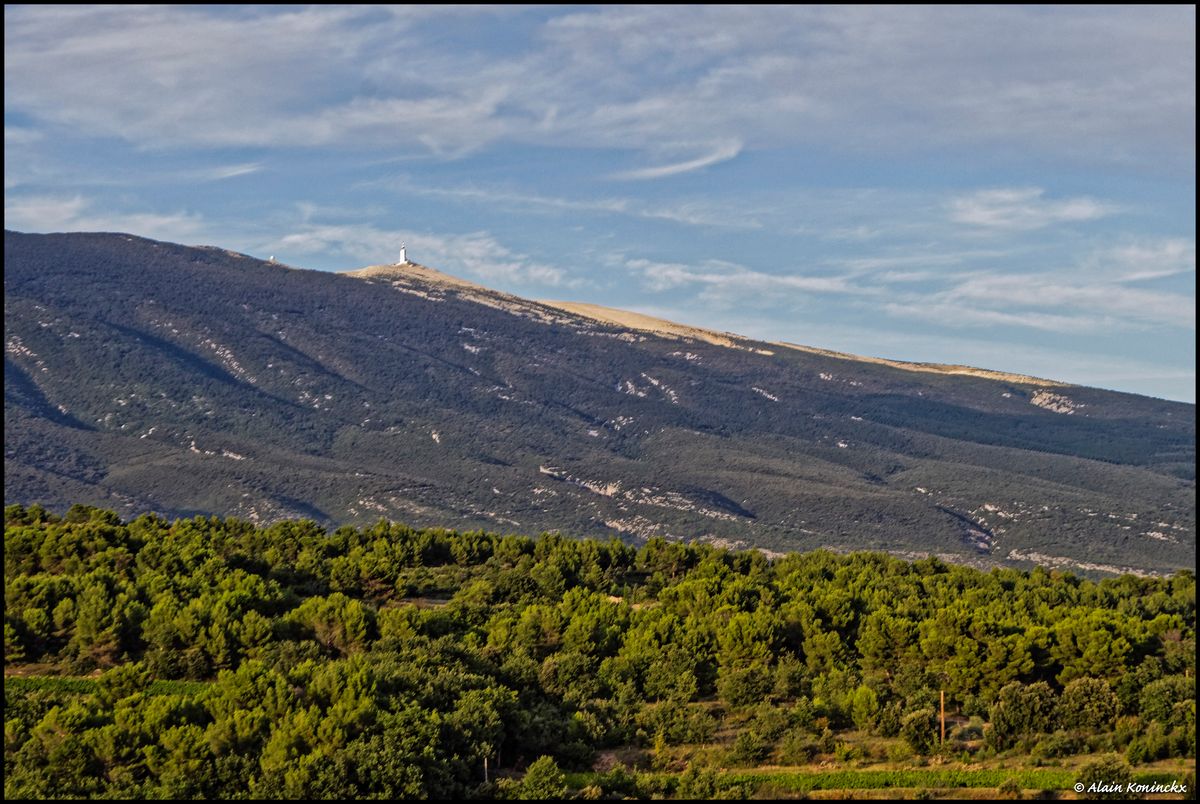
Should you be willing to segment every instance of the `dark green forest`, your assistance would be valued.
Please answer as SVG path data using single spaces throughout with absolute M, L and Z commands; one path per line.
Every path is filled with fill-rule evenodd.
M 1006 757 L 1035 758 L 1045 781 L 1074 778 L 1054 762 L 1085 754 L 1121 754 L 1120 767 L 1195 757 L 1195 574 L 1093 580 L 1041 569 L 981 571 L 930 559 L 908 562 L 881 554 L 813 552 L 779 558 L 654 539 L 637 548 L 621 542 L 417 529 L 389 522 L 328 530 L 312 521 L 285 521 L 262 527 L 240 520 L 200 517 L 170 521 L 148 513 L 125 523 L 111 511 L 76 505 L 60 517 L 37 506 L 5 508 L 5 795 L 11 798 L 97 797 L 324 798 L 736 797 L 754 792 L 730 769 L 821 764 L 827 778 L 872 760 L 872 739 L 890 747 L 887 785 L 924 775 L 954 781 L 954 770 L 915 770 L 938 758 L 977 762 Z M 942 691 L 951 722 L 943 743 L 937 714 Z

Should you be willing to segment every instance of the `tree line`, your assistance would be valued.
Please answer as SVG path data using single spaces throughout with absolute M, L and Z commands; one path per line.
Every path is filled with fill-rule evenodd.
M 880 554 L 814 552 L 770 560 L 762 554 L 654 539 L 644 545 L 406 527 L 392 522 L 327 530 L 308 520 L 261 526 L 234 519 L 202 517 L 169 521 L 149 513 L 125 523 L 111 511 L 76 505 L 60 517 L 37 506 L 5 508 L 5 660 L 9 673 L 101 674 L 92 691 L 6 681 L 6 795 L 29 797 L 120 795 L 142 797 L 430 797 L 558 794 L 563 769 L 588 769 L 598 750 L 634 744 L 660 756 L 672 745 L 703 743 L 734 726 L 730 763 L 847 761 L 857 749 L 841 738 L 851 731 L 901 738 L 916 755 L 942 750 L 936 715 L 940 692 L 965 724 L 954 729 L 958 745 L 979 755 L 1008 751 L 1055 756 L 1098 750 L 1120 750 L 1134 763 L 1195 753 L 1195 579 L 1193 573 L 1092 581 L 1063 572 L 971 569 L 930 559 L 908 562 Z

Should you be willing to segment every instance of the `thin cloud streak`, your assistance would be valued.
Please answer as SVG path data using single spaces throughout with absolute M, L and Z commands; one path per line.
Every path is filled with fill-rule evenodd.
M 614 174 L 612 178 L 622 180 L 649 180 L 663 178 L 699 170 L 737 157 L 741 153 L 742 145 L 739 141 L 722 145 L 707 155 L 683 162 L 660 166 L 640 169 Z
M 673 205 L 649 205 L 638 199 L 622 197 L 603 197 L 592 199 L 575 199 L 501 189 L 469 186 L 463 187 L 438 187 L 407 180 L 374 180 L 360 184 L 362 188 L 383 187 L 398 194 L 415 195 L 473 202 L 496 209 L 510 210 L 514 205 L 553 212 L 591 212 L 626 216 L 643 219 L 668 221 L 687 226 L 744 230 L 763 229 L 763 224 L 742 211 L 708 201 L 683 201 Z
M 949 216 L 952 221 L 987 229 L 1014 231 L 1039 229 L 1056 224 L 1092 221 L 1115 214 L 1120 207 L 1085 197 L 1054 200 L 1044 198 L 1045 192 L 1042 188 L 1029 187 L 981 190 L 969 195 L 952 199 L 949 203 Z
M 1194 274 L 1196 270 L 1195 259 L 1195 241 L 1183 238 L 1172 238 L 1158 242 L 1141 242 L 1115 247 L 1102 253 L 1088 263 L 1088 268 L 1099 273 L 1112 273 L 1115 281 L 1124 283 L 1160 279 L 1185 274 Z
M 219 181 L 255 173 L 261 171 L 264 166 L 260 163 L 246 163 L 217 167 L 203 172 L 199 175 L 208 180 Z
M 819 276 L 770 274 L 730 263 L 710 261 L 700 268 L 681 264 L 656 262 L 643 259 L 631 259 L 624 263 L 626 269 L 640 277 L 648 290 L 661 291 L 692 285 L 704 286 L 734 293 L 750 293 L 770 289 L 784 289 L 796 292 L 857 294 L 870 293 L 870 289 L 849 285 L 847 276 Z

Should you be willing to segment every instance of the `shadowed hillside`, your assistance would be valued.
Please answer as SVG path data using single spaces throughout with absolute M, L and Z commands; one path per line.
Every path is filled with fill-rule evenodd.
M 129 513 L 151 509 L 167 515 L 222 514 L 263 522 L 300 515 L 326 524 L 363 523 L 384 517 L 424 525 L 644 539 L 653 536 L 786 551 L 820 547 L 881 549 L 908 556 L 933 554 L 964 563 L 1032 562 L 1093 571 L 1161 571 L 1194 565 L 1195 406 L 1020 377 L 994 378 L 927 371 L 682 328 L 661 332 L 599 320 L 583 306 L 554 307 L 487 290 L 419 266 L 378 267 L 350 275 L 298 270 L 215 248 L 192 248 L 117 234 L 31 235 L 5 232 L 5 500 L 61 507 L 82 501 Z

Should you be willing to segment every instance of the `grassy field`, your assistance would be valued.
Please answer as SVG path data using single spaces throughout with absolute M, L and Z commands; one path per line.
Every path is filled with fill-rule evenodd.
M 737 767 L 727 759 L 728 739 L 705 745 L 678 746 L 657 763 L 658 771 L 642 771 L 643 788 L 647 786 L 671 797 L 687 786 L 687 768 L 699 768 L 718 791 L 732 792 L 752 798 L 783 799 L 977 799 L 1012 798 L 1016 788 L 1023 798 L 1078 799 L 1073 787 L 1083 767 L 1097 759 L 1099 755 L 1087 754 L 1044 760 L 1011 752 L 986 759 L 966 761 L 941 757 L 900 761 L 884 760 L 889 748 L 900 747 L 901 741 L 845 731 L 841 736 L 863 750 L 867 756 L 842 763 L 827 760 L 794 766 L 764 765 L 757 767 Z M 1133 769 L 1135 783 L 1194 783 L 1195 760 L 1175 759 L 1143 764 Z M 584 790 L 593 785 L 608 789 L 613 779 L 612 771 L 568 774 L 568 783 L 573 789 Z M 609 755 L 634 768 L 653 764 L 652 752 L 624 749 Z M 1195 795 L 1143 795 L 1143 798 L 1190 799 Z
M 808 767 L 753 769 L 715 769 L 715 778 L 719 787 L 740 788 L 752 798 L 877 799 L 924 797 L 986 799 L 1004 797 L 999 788 L 1011 779 L 1018 785 L 1024 798 L 1073 799 L 1078 797 L 1072 789 L 1078 774 L 1078 768 L 973 769 L 960 767 L 886 770 L 864 769 L 830 770 L 815 766 Z M 1167 769 L 1143 769 L 1134 773 L 1134 781 L 1140 783 L 1161 783 L 1182 782 L 1187 774 L 1194 773 L 1194 766 Z M 576 790 L 604 782 L 605 773 L 568 774 L 568 783 Z M 682 774 L 670 772 L 651 773 L 657 788 L 671 791 L 679 786 Z M 1166 795 L 1157 798 L 1190 798 Z

